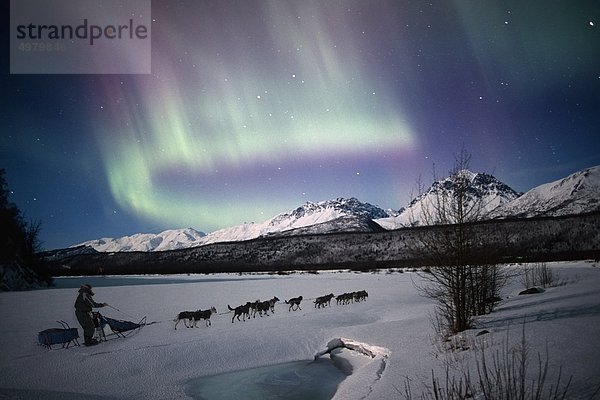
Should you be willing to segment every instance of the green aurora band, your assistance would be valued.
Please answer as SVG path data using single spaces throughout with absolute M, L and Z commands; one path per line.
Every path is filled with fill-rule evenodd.
M 243 171 L 261 163 L 318 162 L 334 155 L 350 157 L 387 151 L 402 151 L 414 146 L 415 138 L 386 87 L 368 74 L 361 51 L 346 40 L 343 44 L 337 39 L 353 35 L 349 29 L 327 23 L 327 13 L 314 12 L 310 4 L 292 12 L 280 2 L 270 2 L 265 13 L 270 21 L 267 42 L 236 42 L 241 37 L 249 37 L 243 25 L 238 27 L 239 32 L 216 46 L 227 46 L 234 55 L 220 57 L 208 47 L 216 45 L 208 41 L 197 44 L 177 42 L 169 44 L 172 51 L 188 48 L 186 64 L 199 69 L 193 74 L 180 72 L 181 66 L 171 57 L 154 57 L 153 62 L 154 77 L 137 78 L 129 88 L 112 80 L 105 84 L 106 94 L 120 100 L 106 107 L 112 121 L 112 134 L 106 134 L 106 126 L 96 132 L 102 145 L 107 178 L 114 198 L 122 208 L 138 215 L 167 225 L 190 226 L 212 229 L 254 220 L 260 221 L 297 204 L 297 199 L 288 201 L 266 192 L 262 198 L 251 198 L 243 202 L 232 202 L 226 193 L 207 193 L 199 181 L 195 194 L 165 187 L 156 178 L 164 171 L 183 171 L 199 177 L 213 177 L 221 171 Z M 264 66 L 265 61 L 271 65 L 268 71 Z

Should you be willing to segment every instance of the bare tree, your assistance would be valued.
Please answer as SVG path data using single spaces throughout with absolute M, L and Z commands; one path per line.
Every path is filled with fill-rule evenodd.
M 435 300 L 437 306 L 434 320 L 436 327 L 439 331 L 453 334 L 471 328 L 473 316 L 490 312 L 498 299 L 499 289 L 505 282 L 505 276 L 498 266 L 486 261 L 486 239 L 473 224 L 485 218 L 485 200 L 476 194 L 473 186 L 474 174 L 469 171 L 471 155 L 463 148 L 459 154 L 455 156 L 455 162 L 448 179 L 442 181 L 438 179 L 434 168 L 434 183 L 430 191 L 420 195 L 422 205 L 418 216 L 412 215 L 411 225 L 427 225 L 431 228 L 424 229 L 418 237 L 416 246 L 421 255 L 425 255 L 426 261 L 429 266 L 426 273 L 422 274 L 425 282 L 417 287 L 424 295 Z
M 18 207 L 9 200 L 10 191 L 9 191 L 4 169 L 0 169 L 0 265 L 16 265 L 21 268 L 25 268 L 31 270 L 48 282 L 51 280 L 49 274 L 46 270 L 46 266 L 42 263 L 38 254 L 41 249 L 41 243 L 39 239 L 39 235 L 41 228 L 41 222 L 37 220 L 33 220 L 28 223 L 24 220 Z
M 32 220 L 23 226 L 23 233 L 22 256 L 26 265 L 32 266 L 36 264 L 39 260 L 37 254 L 41 249 L 41 243 L 39 237 L 41 229 L 41 221 L 37 220 Z

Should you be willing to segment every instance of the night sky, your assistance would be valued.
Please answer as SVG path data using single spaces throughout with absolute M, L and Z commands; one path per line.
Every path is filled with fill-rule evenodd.
M 600 3 L 596 1 L 363 1 L 164 1 L 152 1 L 152 75 L 10 75 L 8 59 L 2 63 L 0 124 L 0 168 L 5 168 L 12 199 L 28 219 L 41 220 L 43 246 L 48 249 L 68 246 L 91 239 L 190 227 L 206 232 L 246 222 L 260 222 L 305 203 L 352 196 L 380 207 L 397 209 L 407 204 L 419 176 L 429 185 L 433 163 L 441 177 L 446 175 L 463 144 L 472 155 L 471 170 L 490 173 L 520 192 L 600 163 Z M 8 2 L 3 2 L 3 34 L 8 47 Z

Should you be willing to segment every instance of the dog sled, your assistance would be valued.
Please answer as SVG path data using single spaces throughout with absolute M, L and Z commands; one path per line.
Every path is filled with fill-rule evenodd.
M 106 335 L 104 329 L 107 325 L 114 334 L 118 337 L 124 338 L 138 332 L 146 325 L 147 316 L 144 316 L 138 323 L 134 322 L 110 318 L 105 316 L 98 312 L 92 312 L 94 322 L 98 339 L 106 341 Z
M 79 336 L 77 328 L 72 328 L 64 321 L 61 320 L 56 322 L 61 325 L 61 328 L 52 328 L 44 330 L 38 333 L 38 343 L 51 350 L 53 345 L 62 345 L 62 348 L 68 348 L 71 344 L 79 346 L 78 340 Z

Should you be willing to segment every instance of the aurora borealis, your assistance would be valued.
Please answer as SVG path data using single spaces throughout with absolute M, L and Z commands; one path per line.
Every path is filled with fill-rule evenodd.
M 136 96 L 129 99 L 119 85 L 108 83 L 107 97 L 123 98 L 126 104 L 144 104 L 146 117 L 141 121 L 128 118 L 138 113 L 130 109 L 122 116 L 122 104 L 106 106 L 107 112 L 116 114 L 111 119 L 128 122 L 114 128 L 118 137 L 97 132 L 106 151 L 105 160 L 111 191 L 121 206 L 151 218 L 181 225 L 194 215 L 207 226 L 216 227 L 269 217 L 273 210 L 286 210 L 301 201 L 299 192 L 291 192 L 289 177 L 299 176 L 309 165 L 330 159 L 408 149 L 413 141 L 412 133 L 386 88 L 373 82 L 360 59 L 354 56 L 356 49 L 338 50 L 336 37 L 348 37 L 352 32 L 349 27 L 329 28 L 324 10 L 318 16 L 314 8 L 283 7 L 281 2 L 264 2 L 261 7 L 270 24 L 247 19 L 226 32 L 226 37 L 216 39 L 213 15 L 194 15 L 201 30 L 191 37 L 179 35 L 155 46 L 166 49 L 157 56 L 155 73 L 158 78 L 153 85 L 135 82 L 129 83 Z M 197 76 L 179 73 L 179 63 L 203 70 Z M 242 20 L 249 10 L 222 10 L 223 14 L 238 13 L 233 19 Z M 318 180 L 323 184 L 336 185 L 332 177 L 325 173 Z M 177 47 L 181 47 L 185 60 L 170 53 Z M 266 209 L 263 196 L 267 193 L 273 194 Z M 240 207 L 239 202 L 249 202 L 252 207 Z M 235 182 L 230 189 L 222 186 L 229 181 Z M 191 55 L 185 49 L 199 49 Z M 248 191 L 245 182 L 255 186 Z M 260 36 L 248 40 L 257 31 Z
M 9 75 L 4 66 L 0 153 L 14 201 L 28 217 L 42 220 L 42 238 L 48 248 L 66 246 L 95 238 L 186 227 L 207 232 L 245 222 L 260 222 L 307 202 L 353 196 L 384 208 L 398 208 L 407 204 L 419 174 L 427 181 L 433 164 L 444 173 L 463 144 L 473 154 L 472 169 L 492 173 L 517 190 L 525 190 L 600 162 L 599 113 L 600 6 L 595 2 L 507 2 L 501 6 L 487 2 L 451 1 L 438 3 L 397 1 L 152 1 L 152 75 Z

